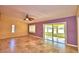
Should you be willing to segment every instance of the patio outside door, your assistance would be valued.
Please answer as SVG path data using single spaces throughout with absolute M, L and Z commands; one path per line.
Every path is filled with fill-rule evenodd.
M 60 24 L 58 23 L 54 24 L 44 24 L 44 37 L 45 41 L 49 41 L 55 43 L 60 43 L 65 44 L 66 43 L 66 39 L 65 36 L 66 38 L 65 31 L 65 24 L 61 23 Z

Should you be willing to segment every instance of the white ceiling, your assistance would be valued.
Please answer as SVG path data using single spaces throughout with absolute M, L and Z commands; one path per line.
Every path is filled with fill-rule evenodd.
M 12 6 L 8 5 L 10 6 L 5 5 L 4 6 L 0 6 L 1 11 L 1 15 L 3 15 L 7 17 L 9 17 L 15 19 L 15 18 L 18 19 L 25 21 L 22 19 L 24 19 L 26 14 L 28 13 L 30 16 L 31 17 L 35 18 L 35 20 L 28 22 L 31 23 L 41 21 L 49 20 L 59 18 L 67 17 L 76 15 L 76 12 L 77 6 L 69 5 L 16 5 L 18 6 L 14 5 Z M 26 20 L 26 22 L 27 22 L 27 21 Z

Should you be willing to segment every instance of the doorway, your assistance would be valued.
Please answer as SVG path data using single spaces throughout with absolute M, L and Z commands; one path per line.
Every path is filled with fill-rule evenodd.
M 44 41 L 49 44 L 56 44 L 57 46 L 60 45 L 59 47 L 65 47 L 67 39 L 66 41 L 66 23 L 54 23 L 52 24 L 44 24 L 44 30 L 43 28 L 44 32 Z

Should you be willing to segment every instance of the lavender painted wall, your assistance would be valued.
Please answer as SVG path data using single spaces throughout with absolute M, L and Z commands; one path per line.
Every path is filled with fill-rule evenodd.
M 40 36 L 38 37 L 43 37 L 43 24 L 50 23 L 65 22 L 66 22 L 67 26 L 67 43 L 70 44 L 77 45 L 77 33 L 76 20 L 76 16 L 72 16 L 64 18 L 63 18 L 51 20 L 41 22 L 31 23 L 36 25 L 36 33 L 32 35 Z

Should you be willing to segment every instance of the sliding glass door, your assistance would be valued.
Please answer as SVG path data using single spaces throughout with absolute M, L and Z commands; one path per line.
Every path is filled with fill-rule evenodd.
M 44 27 L 44 36 L 45 40 L 46 40 L 57 43 L 61 43 L 65 44 L 66 43 L 65 38 L 65 24 L 61 24 L 60 22 L 60 24 L 58 23 L 56 24 L 45 24 Z

